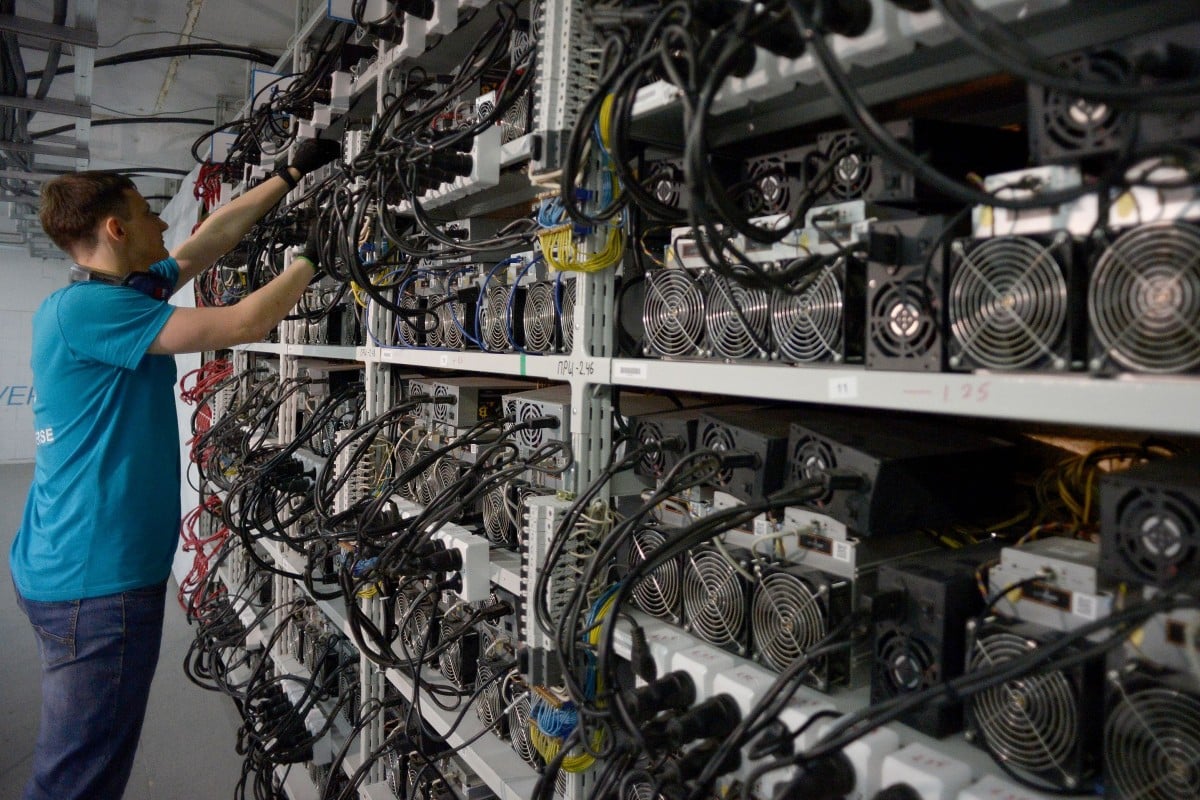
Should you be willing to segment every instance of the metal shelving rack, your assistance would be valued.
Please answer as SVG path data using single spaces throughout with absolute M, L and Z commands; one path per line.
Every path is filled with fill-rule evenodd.
M 251 355 L 279 357 L 282 375 L 294 374 L 294 360 L 303 357 L 362 363 L 367 381 L 367 415 L 379 415 L 393 403 L 390 366 L 531 378 L 570 385 L 575 486 L 587 485 L 600 471 L 612 444 L 611 388 L 681 391 L 859 408 L 882 412 L 916 412 L 1044 424 L 1200 436 L 1200 380 L 1183 376 L 1126 375 L 1106 379 L 1077 374 L 1015 373 L 928 373 L 871 371 L 859 366 L 789 366 L 767 361 L 731 363 L 615 357 L 612 350 L 615 296 L 612 273 L 579 275 L 573 349 L 568 354 L 536 355 L 367 345 L 355 348 L 283 343 L 248 344 L 234 349 L 235 368 L 245 369 Z M 1114 24 L 1131 33 L 1163 26 L 1181 18 L 1183 4 L 1156 1 L 1133 8 L 1116 0 L 1097 0 L 1083 16 L 1074 4 L 1022 22 L 1034 43 L 1061 52 L 1089 41 Z M 987 66 L 950 42 L 854 73 L 870 102 L 886 101 L 988 74 Z M 833 108 L 818 87 L 801 87 L 785 97 L 751 104 L 742 112 L 719 119 L 714 144 L 762 136 L 833 115 Z M 474 717 L 448 737 L 452 746 L 462 746 L 461 757 L 501 799 L 520 800 L 530 795 L 537 775 L 490 732 L 467 745 L 483 727 Z M 678 106 L 645 102 L 634 131 L 644 141 L 672 143 L 679 134 Z M 379 58 L 355 82 L 354 94 L 360 96 L 374 88 L 377 103 L 383 99 L 391 70 L 410 64 L 414 54 L 380 46 Z M 365 658 L 360 658 L 362 698 L 382 698 L 386 683 L 411 696 L 412 677 L 394 669 L 381 672 Z M 514 554 L 496 552 L 490 567 L 494 582 L 515 593 L 521 592 L 520 562 Z M 351 773 L 384 739 L 382 719 L 362 732 L 360 747 L 345 766 Z M 370 798 L 391 797 L 378 762 L 360 794 Z M 504 164 L 513 164 L 530 156 L 532 139 L 525 137 L 505 146 Z M 426 718 L 441 734 L 451 730 L 455 716 L 423 703 Z M 374 341 L 384 341 L 388 321 L 377 306 L 366 320 Z M 472 213 L 488 202 L 527 200 L 524 186 L 509 195 L 475 199 L 463 207 Z M 315 601 L 337 630 L 347 631 L 344 612 L 332 602 Z M 264 542 L 265 550 L 279 563 L 295 571 L 299 561 L 276 544 Z M 568 17 L 572 0 L 547 1 L 559 20 Z M 305 592 L 301 584 L 277 578 L 277 591 Z M 974 763 L 985 763 L 981 753 L 964 745 L 954 750 L 958 758 L 975 752 Z M 865 701 L 859 694 L 832 699 L 851 708 Z

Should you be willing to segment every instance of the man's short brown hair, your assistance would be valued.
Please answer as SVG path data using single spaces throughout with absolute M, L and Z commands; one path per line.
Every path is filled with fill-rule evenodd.
M 122 219 L 128 219 L 128 205 L 127 190 L 137 191 L 135 185 L 128 177 L 112 173 L 92 171 L 65 174 L 46 183 L 42 188 L 39 218 L 44 231 L 58 247 L 69 253 L 78 246 L 95 247 L 97 240 L 96 227 L 107 216 L 116 216 Z

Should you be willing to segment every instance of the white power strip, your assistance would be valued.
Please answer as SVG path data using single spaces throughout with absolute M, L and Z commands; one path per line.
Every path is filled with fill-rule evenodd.
M 912 744 L 890 755 L 884 759 L 881 771 L 881 789 L 898 784 L 907 784 L 924 800 L 956 800 L 960 791 L 967 787 L 972 781 L 972 770 L 967 764 L 921 744 Z

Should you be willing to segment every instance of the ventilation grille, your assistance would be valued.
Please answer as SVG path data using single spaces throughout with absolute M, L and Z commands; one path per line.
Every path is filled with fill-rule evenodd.
M 439 346 L 453 349 L 464 349 L 465 343 L 463 332 L 463 328 L 467 323 L 464 305 L 460 302 L 453 301 L 443 304 L 437 308 Z
M 748 589 L 746 580 L 726 557 L 715 549 L 699 549 L 691 552 L 685 562 L 683 599 L 687 629 L 710 643 L 745 653 L 744 632 L 749 616 Z
M 642 455 L 639 464 L 639 473 L 658 478 L 665 474 L 666 470 L 667 457 L 661 448 L 651 448 Z M 655 422 L 648 420 L 639 420 L 636 434 L 639 445 L 659 444 L 662 440 L 664 435 L 660 426 Z
M 937 316 L 931 304 L 931 291 L 922 280 L 921 270 L 911 270 L 892 276 L 872 264 L 868 284 L 868 345 L 866 359 L 867 367 L 888 366 L 907 369 L 915 368 L 938 369 L 941 364 L 941 342 Z
M 768 666 L 781 671 L 803 655 L 825 636 L 828 626 L 823 599 L 824 589 L 791 572 L 771 571 L 764 575 L 756 587 L 753 599 L 752 629 L 755 652 Z
M 540 766 L 540 760 L 537 752 L 530 741 L 529 727 L 530 701 L 528 693 L 519 698 L 508 712 L 508 727 L 512 738 L 511 743 L 514 750 L 524 762 L 535 769 Z
M 506 679 L 498 676 L 493 666 L 486 660 L 481 660 L 478 669 L 476 687 L 479 692 L 479 698 L 476 704 L 478 717 L 485 728 L 489 729 L 502 738 L 507 738 L 507 719 L 503 713 L 506 705 L 503 701 L 502 684 Z
M 635 603 L 645 612 L 657 618 L 680 622 L 678 612 L 681 596 L 681 573 L 678 561 L 671 561 L 655 569 L 635 586 L 633 592 Z M 631 569 L 642 563 L 667 540 L 666 532 L 655 528 L 642 528 L 634 533 L 630 547 L 628 565 Z
M 1111 550 L 1139 580 L 1161 586 L 1168 585 L 1182 574 L 1195 574 L 1200 568 L 1200 507 L 1196 496 L 1180 491 L 1146 485 L 1127 490 L 1117 502 L 1115 524 L 1103 524 L 1104 547 Z
M 790 483 L 795 484 L 818 476 L 838 466 L 837 458 L 832 445 L 826 440 L 811 434 L 798 436 L 793 443 L 789 457 Z M 810 501 L 809 504 L 819 507 L 827 505 L 832 498 L 832 492 L 827 492 L 820 497 Z
M 563 279 L 559 284 L 560 300 L 560 325 L 563 341 L 563 351 L 569 353 L 573 351 L 574 335 L 574 328 L 577 286 L 577 279 Z
M 1046 366 L 1060 371 L 1069 368 L 1069 349 L 1064 353 L 1068 322 L 1069 237 L 1064 234 L 1047 243 L 1031 237 L 995 237 L 970 245 L 956 241 L 948 305 L 948 316 L 953 345 L 949 362 L 952 367 L 1012 370 Z
M 501 143 L 505 144 L 523 136 L 529 131 L 530 95 L 528 91 L 518 96 L 515 102 L 508 108 L 500 121 Z
M 736 449 L 736 442 L 733 432 L 725 426 L 708 421 L 701 430 L 699 436 L 701 449 L 723 452 L 729 452 Z M 716 473 L 711 480 L 712 484 L 721 487 L 729 486 L 733 479 L 732 468 L 723 468 Z
M 534 353 L 547 353 L 555 350 L 557 319 L 555 304 L 555 284 L 551 281 L 540 281 L 530 285 L 525 299 L 524 316 L 525 350 Z
M 670 208 L 687 208 L 686 200 L 687 195 L 683 171 L 678 164 L 670 161 L 660 161 L 655 163 L 646 185 L 647 190 L 658 202 Z
M 1063 788 L 1077 788 L 1081 777 L 1072 765 L 1079 759 L 1081 718 L 1079 689 L 1062 670 L 1032 674 L 983 691 L 969 700 L 969 710 L 978 734 L 994 757 L 1015 768 L 1032 774 Z M 1038 641 L 1011 632 L 994 628 L 974 640 L 967 664 L 967 672 L 983 670 L 1026 655 L 1038 647 Z
M 1163 683 L 1146 679 L 1119 679 L 1114 681 L 1113 702 L 1109 710 L 1105 727 L 1104 755 L 1107 780 L 1116 797 L 1144 800 L 1172 800 L 1195 796 L 1200 782 L 1200 698 L 1193 692 L 1186 692 Z
M 665 357 L 684 357 L 702 354 L 704 338 L 704 295 L 700 282 L 684 269 L 668 268 L 649 273 L 646 278 L 647 287 L 643 312 L 643 322 L 649 348 L 653 352 Z
M 840 362 L 844 359 L 845 263 L 840 259 L 833 264 L 824 268 L 811 286 L 798 295 L 775 292 L 771 295 L 771 330 L 780 360 L 799 363 L 826 361 Z
M 754 160 L 750 165 L 746 181 L 747 188 L 742 197 L 742 204 L 747 213 L 753 216 L 766 216 L 786 213 L 792 204 L 792 187 L 784 160 L 778 157 L 767 157 Z
M 1132 115 L 1122 114 L 1107 104 L 1082 99 L 1051 88 L 1030 88 L 1035 92 L 1041 92 L 1040 108 L 1035 108 L 1034 131 L 1040 161 L 1051 161 L 1083 157 L 1119 149 L 1126 138 L 1133 120 Z M 1077 53 L 1062 59 L 1059 65 L 1062 72 L 1092 84 L 1129 85 L 1133 77 L 1131 66 L 1125 57 L 1111 49 L 1087 53 Z
M 860 199 L 871 185 L 873 176 L 872 158 L 853 133 L 840 133 L 829 138 L 824 147 L 822 154 L 827 165 L 832 164 L 828 173 L 828 197 L 834 202 Z
M 889 697 L 920 691 L 939 682 L 940 669 L 934 653 L 926 643 L 905 628 L 887 626 L 877 632 L 874 654 L 884 694 Z
M 409 321 L 409 317 L 397 315 L 396 330 L 397 341 L 398 345 L 413 347 L 419 346 L 423 343 L 424 335 Z M 417 310 L 421 305 L 415 296 L 405 293 L 396 304 L 405 309 Z M 417 316 L 412 318 L 418 320 L 417 325 L 421 325 L 424 317 Z
M 1104 249 L 1096 263 L 1089 286 L 1088 308 L 1093 334 L 1101 356 L 1092 367 L 1102 366 L 1108 359 L 1129 370 L 1152 373 L 1176 373 L 1190 371 L 1200 367 L 1200 228 L 1183 222 L 1163 222 L 1144 225 L 1124 233 Z
M 480 340 L 487 351 L 506 351 L 509 347 L 509 341 L 506 329 L 506 315 L 509 290 L 506 286 L 492 285 L 481 299 L 482 306 L 480 313 Z
M 707 300 L 705 317 L 709 343 L 715 355 L 729 359 L 768 358 L 768 331 L 770 316 L 768 292 L 758 289 L 747 288 L 726 278 L 712 274 L 708 282 Z

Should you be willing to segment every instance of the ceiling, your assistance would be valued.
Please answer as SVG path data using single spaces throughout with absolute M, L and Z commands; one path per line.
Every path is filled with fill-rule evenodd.
M 90 107 L 90 123 L 117 118 L 137 118 L 137 123 L 96 126 L 44 109 L 34 111 L 26 126 L 14 129 L 8 124 L 0 139 L 47 147 L 67 155 L 6 151 L 0 141 L 0 171 L 41 173 L 78 169 L 140 169 L 132 177 L 144 195 L 162 198 L 175 194 L 181 175 L 153 170 L 190 171 L 195 163 L 191 154 L 192 143 L 206 130 L 206 125 L 151 122 L 156 117 L 183 117 L 210 122 L 227 119 L 246 98 L 249 70 L 259 64 L 234 58 L 192 55 L 93 68 L 90 82 L 84 69 L 54 77 L 45 100 L 79 102 Z M 285 51 L 295 32 L 298 7 L 316 4 L 271 0 L 67 0 L 66 28 L 89 29 L 88 17 L 94 13 L 96 50 L 78 45 L 65 46 L 58 66 L 90 62 L 165 46 L 215 43 L 253 47 L 277 57 Z M 40 183 L 3 180 L 0 188 L 0 244 L 28 248 L 37 256 L 47 252 L 36 222 L 29 219 Z M 50 42 L 19 31 L 52 22 L 55 0 L 0 0 L 0 22 L 9 13 L 25 72 L 41 71 L 47 59 Z M 33 99 L 38 90 L 38 79 L 28 79 L 25 94 Z M 36 135 L 68 124 L 75 128 L 50 137 Z M 14 77 L 12 67 L 5 62 L 6 84 Z M 11 120 L 15 113 L 4 107 L 0 109 Z M 158 209 L 166 200 L 151 202 Z M 86 161 L 74 156 L 86 152 Z

